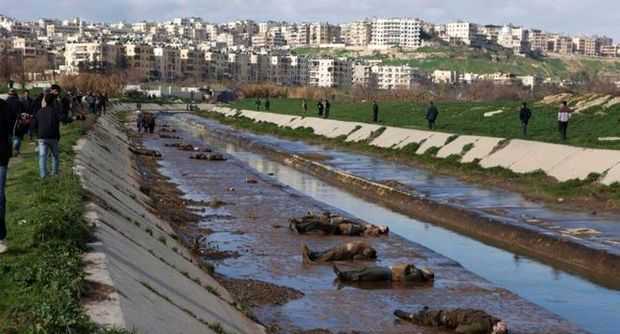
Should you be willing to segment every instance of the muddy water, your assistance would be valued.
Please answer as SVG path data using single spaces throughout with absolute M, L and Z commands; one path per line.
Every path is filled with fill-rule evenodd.
M 595 333 L 617 334 L 620 326 L 620 291 L 607 289 L 582 279 L 537 262 L 487 245 L 444 229 L 392 212 L 380 206 L 367 202 L 337 188 L 331 186 L 312 176 L 305 174 L 229 143 L 222 142 L 209 138 L 211 144 L 225 150 L 239 159 L 246 162 L 260 172 L 267 174 L 272 173 L 277 180 L 321 201 L 326 202 L 372 223 L 389 223 L 391 230 L 409 240 L 416 242 L 457 261 L 470 270 L 486 279 L 560 315 Z M 381 177 L 412 182 L 409 178 L 403 177 L 403 173 L 419 173 L 412 181 L 438 196 L 439 192 L 444 191 L 446 198 L 453 198 L 460 194 L 463 202 L 479 207 L 496 207 L 502 205 L 506 207 L 514 207 L 515 212 L 527 212 L 531 214 L 548 214 L 548 211 L 538 205 L 523 203 L 523 199 L 516 195 L 508 194 L 502 197 L 492 196 L 485 190 L 477 190 L 480 196 L 462 195 L 473 190 L 461 187 L 446 188 L 445 179 L 435 179 L 424 173 L 409 169 L 405 171 L 395 169 L 393 174 L 388 173 L 389 169 L 382 169 Z M 358 171 L 363 169 L 370 173 L 378 171 L 376 167 L 368 157 L 360 156 L 353 165 L 350 160 L 353 155 L 348 153 L 339 153 L 341 167 L 348 163 Z M 319 148 L 273 138 L 291 149 L 321 152 Z M 576 215 L 572 221 L 582 221 L 587 219 L 587 215 Z M 595 223 L 601 223 L 606 218 L 596 217 Z M 469 199 L 478 197 L 478 200 Z

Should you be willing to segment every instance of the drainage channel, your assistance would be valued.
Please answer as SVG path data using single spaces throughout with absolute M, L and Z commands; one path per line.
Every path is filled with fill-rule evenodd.
M 304 173 L 246 149 L 236 144 L 224 141 L 216 137 L 208 137 L 210 145 L 233 156 L 249 165 L 261 173 L 271 174 L 280 182 L 316 199 L 341 209 L 369 222 L 379 224 L 388 224 L 393 232 L 407 239 L 420 244 L 461 263 L 464 267 L 499 286 L 507 289 L 565 318 L 594 333 L 615 334 L 620 324 L 620 291 L 606 288 L 536 261 L 483 243 L 442 228 L 396 213 L 376 204 L 359 198 L 346 191 L 330 185 L 314 176 Z

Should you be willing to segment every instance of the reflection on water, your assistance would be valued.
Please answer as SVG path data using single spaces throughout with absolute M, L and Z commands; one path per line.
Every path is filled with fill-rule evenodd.
M 378 205 L 358 198 L 353 195 L 311 176 L 242 149 L 233 144 L 214 141 L 208 142 L 213 146 L 235 156 L 262 173 L 271 174 L 281 182 L 312 197 L 339 208 L 371 223 L 389 225 L 391 231 L 459 262 L 469 270 L 500 286 L 510 290 L 527 299 L 548 309 L 594 333 L 617 334 L 620 326 L 620 291 L 607 289 L 577 277 L 524 257 L 496 248 L 436 226 L 393 212 Z

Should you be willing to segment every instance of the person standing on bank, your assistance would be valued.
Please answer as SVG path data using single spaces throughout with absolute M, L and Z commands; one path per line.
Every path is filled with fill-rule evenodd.
M 54 107 L 54 100 L 56 97 L 52 94 L 45 95 L 45 102 L 46 106 L 37 113 L 33 119 L 32 126 L 33 130 L 37 132 L 38 140 L 39 170 L 41 178 L 46 178 L 48 175 L 47 163 L 48 155 L 52 154 L 52 166 L 51 175 L 54 176 L 58 175 L 60 162 L 59 151 L 60 129 L 61 116 L 57 108 Z
M 429 129 L 433 130 L 435 126 L 435 123 L 439 114 L 439 112 L 433 101 L 431 101 L 426 113 L 426 118 L 428 122 L 428 125 Z
M 372 109 L 373 111 L 373 121 L 374 123 L 378 123 L 379 121 L 379 107 L 376 101 L 373 101 Z
M 265 109 L 268 113 L 270 110 L 270 103 L 271 105 L 269 97 L 267 97 L 265 103 Z
M 9 112 L 7 103 L 2 99 L 0 99 L 0 254 L 5 253 L 7 250 L 6 239 L 7 233 L 5 221 L 6 209 L 6 203 L 5 188 L 9 161 L 12 155 L 12 147 L 11 136 L 15 121 L 15 116 Z
M 255 102 L 257 111 L 260 111 L 261 109 L 262 102 L 260 98 L 257 98 Z
M 567 132 L 568 124 L 573 112 L 573 110 L 568 107 L 567 101 L 563 101 L 560 109 L 558 113 L 558 118 L 559 130 L 562 142 L 567 140 Z
M 331 105 L 328 99 L 326 99 L 324 104 L 325 108 L 325 112 L 324 117 L 325 119 L 329 118 L 329 116 Z
M 528 107 L 526 102 L 523 102 L 522 107 L 520 110 L 519 114 L 520 122 L 521 120 L 522 130 L 523 136 L 526 137 L 527 136 L 528 124 L 532 114 L 531 110 Z
M 302 102 L 302 107 L 304 114 L 306 114 L 308 110 L 308 107 L 307 100 L 304 98 Z
M 319 100 L 317 104 L 318 116 L 321 117 L 323 116 L 324 107 L 323 102 L 322 100 Z

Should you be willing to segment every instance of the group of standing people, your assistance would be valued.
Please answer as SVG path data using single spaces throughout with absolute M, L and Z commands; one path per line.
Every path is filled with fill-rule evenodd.
M 136 107 L 137 109 L 136 113 L 137 115 L 136 120 L 136 124 L 138 133 L 148 133 L 153 134 L 156 124 L 156 117 L 152 113 L 144 112 L 143 113 L 141 103 L 137 103 Z
M 59 174 L 60 160 L 59 142 L 60 138 L 60 122 L 69 122 L 72 98 L 67 95 L 61 97 L 61 88 L 57 85 L 53 85 L 36 99 L 31 98 L 28 91 L 23 91 L 21 99 L 15 89 L 10 89 L 7 100 L 0 99 L 0 254 L 7 251 L 6 238 L 7 232 L 5 223 L 6 203 L 5 190 L 9 161 L 11 157 L 19 155 L 22 140 L 25 135 L 29 134 L 38 138 L 38 154 L 39 174 L 42 179 L 48 177 L 48 158 L 51 154 L 52 160 L 51 176 Z

